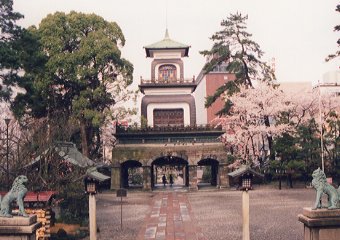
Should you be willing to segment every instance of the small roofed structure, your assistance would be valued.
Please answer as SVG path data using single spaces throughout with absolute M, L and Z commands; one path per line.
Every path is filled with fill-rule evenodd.
M 87 168 L 86 175 L 84 181 L 86 181 L 85 179 L 90 179 L 95 182 L 99 190 L 104 189 L 109 189 L 110 187 L 111 181 L 111 177 L 104 174 L 98 171 L 98 167 L 92 167 L 88 169 Z
M 38 192 L 28 191 L 23 199 L 25 204 L 29 205 L 29 208 L 36 207 L 34 208 L 48 207 L 50 206 L 52 201 L 55 197 L 57 193 L 56 191 L 44 191 Z M 0 194 L 1 196 L 5 196 L 7 192 L 3 192 L 3 190 Z
M 169 37 L 168 29 L 166 29 L 166 31 L 164 39 L 155 43 L 148 45 L 144 47 L 146 52 L 146 56 L 149 57 L 154 57 L 153 54 L 154 54 L 154 50 L 181 50 L 181 57 L 188 57 L 188 54 L 190 46 L 173 40 Z
M 234 171 L 230 173 L 228 173 L 228 175 L 231 179 L 230 182 L 233 183 L 238 183 L 238 187 L 236 188 L 240 188 L 242 185 L 242 180 L 244 177 L 253 179 L 254 178 L 256 177 L 257 178 L 263 179 L 264 177 L 265 176 L 257 172 L 248 165 L 242 165 L 241 167 Z M 253 187 L 249 188 L 252 189 L 252 188 Z
M 77 148 L 74 143 L 70 142 L 56 142 L 54 145 L 47 149 L 41 154 L 37 157 L 31 162 L 24 167 L 26 167 L 31 166 L 39 162 L 43 156 L 47 154 L 50 150 L 52 150 L 58 154 L 62 159 L 76 166 L 83 168 L 89 167 L 95 165 L 95 162 L 83 155 Z
M 98 181 L 98 182 L 102 182 L 106 181 L 110 179 L 110 177 L 105 175 L 101 173 L 97 170 L 97 167 L 92 167 L 88 169 L 86 173 L 87 176 Z
M 42 146 L 41 149 L 40 154 L 23 167 L 30 179 L 30 184 L 42 188 L 38 190 L 47 189 L 58 189 L 59 186 L 72 182 L 76 179 L 79 179 L 86 174 L 87 169 L 96 166 L 95 162 L 84 155 L 79 151 L 74 143 L 70 142 L 55 142 L 44 148 Z

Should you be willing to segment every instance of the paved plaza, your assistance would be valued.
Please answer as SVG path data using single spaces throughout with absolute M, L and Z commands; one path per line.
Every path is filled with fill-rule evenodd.
M 131 240 L 135 239 L 140 240 L 144 239 L 171 240 L 193 239 L 198 240 L 233 240 L 242 239 L 241 191 L 227 190 L 205 190 L 194 192 L 188 192 L 181 190 L 173 191 L 166 189 L 165 191 L 145 192 L 128 192 L 128 197 L 123 199 L 123 226 L 121 230 L 120 219 L 120 199 L 113 193 L 103 193 L 97 195 L 97 223 L 99 228 L 98 239 L 104 240 L 121 239 Z M 302 208 L 313 205 L 315 194 L 315 190 L 302 188 L 281 190 L 260 188 L 250 192 L 250 221 L 251 239 L 262 240 L 280 240 L 287 239 L 294 240 L 303 239 L 303 225 L 297 219 L 297 215 L 302 212 Z

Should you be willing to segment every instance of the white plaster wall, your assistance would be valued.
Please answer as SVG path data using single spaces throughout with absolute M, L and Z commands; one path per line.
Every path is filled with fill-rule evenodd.
M 320 85 L 321 93 L 324 94 L 335 94 L 340 95 L 340 71 L 332 71 L 325 73 L 323 76 L 322 82 L 318 83 L 317 87 L 318 89 L 318 85 Z
M 155 67 L 155 78 L 158 82 L 159 71 L 158 70 L 161 65 L 174 65 L 176 68 L 176 77 L 178 81 L 180 78 L 180 66 L 178 64 L 172 63 L 159 63 L 161 64 L 157 64 Z
M 190 125 L 190 107 L 188 103 L 183 103 L 150 103 L 147 107 L 147 112 L 148 126 L 154 126 L 153 119 L 153 113 L 154 109 L 183 109 L 184 115 L 184 126 Z
M 325 84 L 335 84 L 340 85 L 340 71 L 330 71 L 324 74 L 323 75 L 322 83 Z
M 144 92 L 145 95 L 172 95 L 187 94 L 191 94 L 192 88 L 154 88 L 150 89 L 145 89 Z
M 340 95 L 340 86 L 338 85 L 325 85 L 321 86 L 321 94 L 326 94 L 324 95 L 331 94 L 335 94 Z M 318 87 L 317 88 L 318 90 Z
M 203 125 L 207 124 L 207 111 L 205 107 L 204 107 L 206 95 L 206 77 L 204 76 L 202 80 L 201 80 L 194 93 L 196 108 L 196 119 L 197 125 Z
M 161 50 L 163 51 L 159 52 L 154 51 L 154 58 L 157 59 L 176 59 L 181 58 L 181 52 L 180 50 L 166 51 Z

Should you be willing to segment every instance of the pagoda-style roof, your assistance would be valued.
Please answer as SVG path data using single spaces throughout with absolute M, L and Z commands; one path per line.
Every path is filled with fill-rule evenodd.
M 166 31 L 164 39 L 155 43 L 148 45 L 143 48 L 145 48 L 147 57 L 153 57 L 153 54 L 154 50 L 182 50 L 182 57 L 187 57 L 188 55 L 189 50 L 190 46 L 173 40 L 169 37 L 168 29 L 166 29 Z
M 257 176 L 262 178 L 265 177 L 261 174 L 252 169 L 249 165 L 242 165 L 240 168 L 230 173 L 228 173 L 228 176 L 233 177 L 233 178 L 236 177 L 242 176 L 246 174 L 250 173 L 255 176 Z

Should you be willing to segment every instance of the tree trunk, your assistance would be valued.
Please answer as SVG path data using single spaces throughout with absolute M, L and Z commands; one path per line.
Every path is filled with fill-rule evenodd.
M 81 141 L 82 153 L 84 155 L 87 157 L 89 157 L 89 152 L 88 143 L 86 127 L 86 123 L 85 123 L 81 121 L 80 124 Z
M 289 187 L 292 188 L 293 188 L 292 175 L 290 172 L 288 175 L 288 179 Z
M 268 145 L 270 151 L 272 150 L 273 140 L 272 136 L 271 135 L 267 135 Z M 269 116 L 264 116 L 264 122 L 266 127 L 270 127 L 270 125 Z
M 279 190 L 281 190 L 281 172 L 279 175 Z

